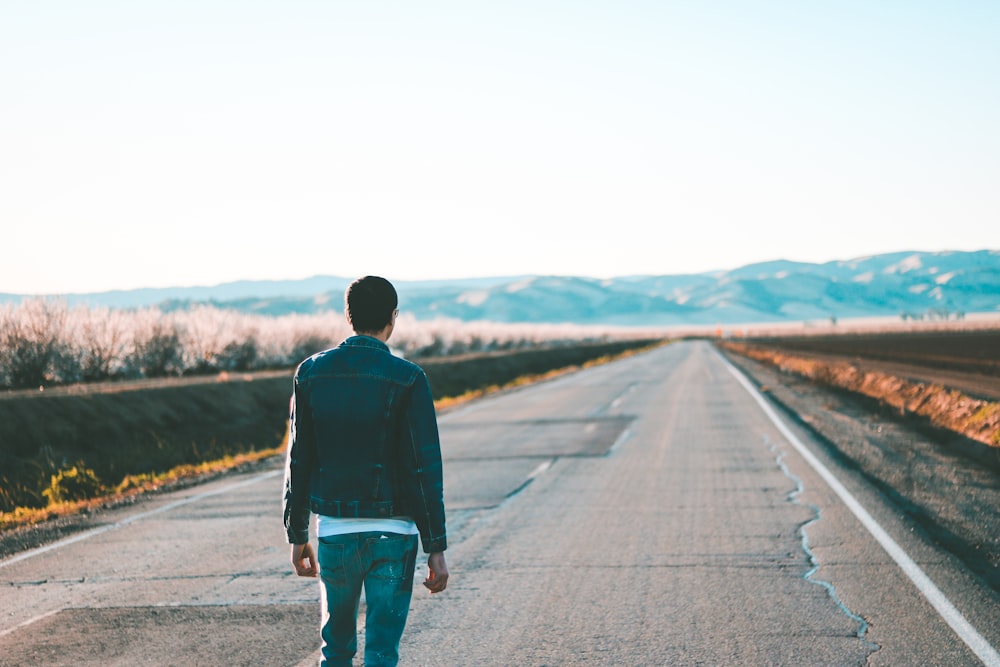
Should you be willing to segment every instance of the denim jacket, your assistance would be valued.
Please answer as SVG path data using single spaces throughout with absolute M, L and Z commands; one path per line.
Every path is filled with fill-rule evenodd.
M 309 511 L 330 517 L 381 518 L 408 516 L 416 522 L 425 553 L 446 550 L 442 463 L 435 411 L 426 375 L 418 365 L 392 355 L 387 345 L 377 339 L 360 335 L 348 338 L 336 347 L 317 354 L 301 363 L 294 376 L 289 449 L 286 469 L 283 513 L 288 542 L 298 545 L 308 541 Z

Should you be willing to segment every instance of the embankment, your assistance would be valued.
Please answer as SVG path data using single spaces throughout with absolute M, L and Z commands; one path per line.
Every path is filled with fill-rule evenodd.
M 899 410 L 900 414 L 925 418 L 933 425 L 962 435 L 969 439 L 993 448 L 1000 448 L 1000 403 L 977 399 L 940 385 L 915 382 L 877 371 L 864 369 L 861 364 L 847 361 L 819 360 L 769 347 L 737 342 L 723 341 L 718 346 L 730 351 L 829 386 L 867 396 Z
M 53 475 L 73 469 L 92 471 L 103 492 L 118 490 L 131 476 L 163 473 L 177 467 L 280 448 L 286 433 L 292 370 L 285 373 L 240 374 L 133 385 L 109 385 L 77 391 L 19 392 L 0 397 L 0 518 L 18 508 L 43 508 L 50 504 L 43 492 L 53 486 Z M 436 398 L 445 398 L 507 384 L 523 376 L 536 375 L 645 347 L 659 341 L 633 340 L 605 343 L 422 360 Z M 87 475 L 65 480 L 78 485 L 92 479 Z

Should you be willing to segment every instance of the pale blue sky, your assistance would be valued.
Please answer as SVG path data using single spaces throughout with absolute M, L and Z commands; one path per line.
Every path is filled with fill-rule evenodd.
M 604 276 L 700 272 L 778 258 L 818 262 L 892 251 L 1000 249 L 1000 2 L 679 2 L 519 0 L 500 2 L 257 1 L 194 0 L 177 2 L 7 0 L 0 5 L 0 218 L 3 228 L 0 292 L 47 293 L 372 273 L 406 280 L 535 273 Z

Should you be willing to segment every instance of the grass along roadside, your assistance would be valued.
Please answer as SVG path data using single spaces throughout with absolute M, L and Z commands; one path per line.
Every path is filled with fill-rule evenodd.
M 6 533 L 52 520 L 100 511 L 132 502 L 139 496 L 211 479 L 227 472 L 246 468 L 285 454 L 288 434 L 286 421 L 285 435 L 277 446 L 230 454 L 195 463 L 185 463 L 169 467 L 162 472 L 133 473 L 125 475 L 121 482 L 113 486 L 104 486 L 83 460 L 52 475 L 48 489 L 42 491 L 49 503 L 43 507 L 17 507 L 7 512 L 0 512 L 0 533 Z M 507 381 L 474 388 L 434 401 L 438 410 L 446 410 L 478 398 L 560 376 L 576 371 L 631 356 L 665 344 L 670 341 L 643 341 L 640 345 L 620 344 L 607 353 L 575 363 L 544 371 L 519 375 Z M 425 365 L 429 376 L 444 377 L 441 369 L 450 363 L 443 359 Z M 482 358 L 470 357 L 459 361 L 474 366 L 483 364 Z M 74 488 L 83 498 L 72 498 Z M 500 377 L 511 369 L 503 368 Z M 501 355 L 491 355 L 498 360 Z M 538 363 L 533 357 L 531 364 Z
M 173 489 L 186 482 L 199 482 L 214 478 L 223 473 L 230 472 L 284 453 L 285 443 L 278 447 L 227 456 L 220 459 L 194 464 L 182 464 L 162 473 L 145 473 L 127 476 L 122 482 L 112 489 L 100 488 L 97 496 L 76 500 L 56 500 L 41 508 L 29 508 L 19 507 L 11 512 L 0 512 L 0 533 L 53 519 L 115 507 L 133 501 L 137 496 L 148 493 Z

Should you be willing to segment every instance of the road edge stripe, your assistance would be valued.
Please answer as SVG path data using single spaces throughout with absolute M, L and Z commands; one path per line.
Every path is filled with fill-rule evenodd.
M 73 544 L 110 531 L 118 529 L 143 519 L 210 497 L 256 483 L 262 480 L 283 474 L 284 470 L 272 470 L 224 487 L 178 500 L 148 511 L 132 515 L 118 522 L 98 527 L 46 545 L 20 553 L 0 562 L 0 568 Z

